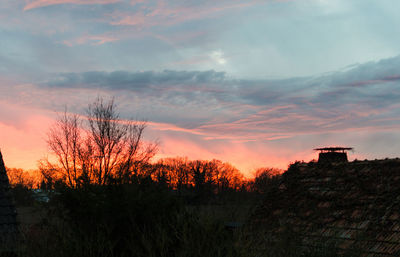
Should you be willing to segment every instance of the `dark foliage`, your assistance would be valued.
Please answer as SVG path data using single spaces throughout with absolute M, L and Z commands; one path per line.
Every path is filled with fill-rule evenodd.
M 28 188 L 21 184 L 18 184 L 12 187 L 11 187 L 10 191 L 12 195 L 13 199 L 17 205 L 24 206 L 28 205 L 32 205 L 34 201 L 32 190 Z
M 277 169 L 269 168 L 261 168 L 256 171 L 256 175 L 254 179 L 250 185 L 250 189 L 255 192 L 262 194 L 264 194 L 270 190 L 272 188 L 274 188 L 280 183 L 282 171 Z
M 41 230 L 42 236 L 47 237 L 53 249 L 63 249 L 54 256 L 190 256 L 237 256 L 237 252 L 233 247 L 233 235 L 224 228 L 224 224 L 214 219 L 201 218 L 197 213 L 188 211 L 173 191 L 148 179 L 142 179 L 135 183 L 120 185 L 110 185 L 104 186 L 92 185 L 82 189 L 73 189 L 66 187 L 60 190 L 58 195 L 54 196 L 48 207 L 54 212 L 50 215 L 53 220 L 46 224 L 47 230 Z M 43 246 L 40 251 L 36 251 L 38 255 L 49 256 L 55 253 Z M 34 249 L 38 249 L 38 246 L 30 245 Z
M 111 185 L 105 186 L 91 185 L 83 189 L 75 189 L 65 188 L 58 197 L 52 199 L 59 204 L 63 205 L 58 207 L 58 211 L 66 212 L 66 217 L 72 229 L 85 236 L 93 237 L 95 233 L 105 233 L 113 246 L 112 252 L 127 253 L 132 250 L 138 253 L 142 251 L 143 246 L 139 244 L 133 246 L 128 244 L 134 242 L 140 242 L 140 237 L 145 233 L 156 233 L 158 224 L 173 224 L 178 213 L 182 211 L 182 206 L 171 194 L 167 189 L 157 185 L 148 180 L 142 180 L 141 183 L 121 185 Z

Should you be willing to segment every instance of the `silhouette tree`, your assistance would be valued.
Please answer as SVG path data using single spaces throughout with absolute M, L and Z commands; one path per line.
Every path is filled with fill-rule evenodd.
M 47 176 L 50 170 L 55 171 L 63 181 L 64 181 L 71 187 L 78 187 L 85 184 L 97 184 L 101 185 L 113 183 L 125 183 L 129 182 L 132 176 L 138 175 L 138 171 L 141 165 L 148 162 L 154 155 L 157 149 L 157 144 L 153 143 L 145 143 L 143 139 L 143 133 L 146 127 L 146 123 L 128 120 L 123 120 L 119 117 L 114 100 L 106 101 L 99 97 L 94 102 L 89 104 L 87 110 L 87 117 L 82 119 L 76 114 L 71 114 L 66 111 L 60 116 L 55 124 L 49 131 L 47 142 L 52 153 L 55 155 L 57 162 L 53 163 L 47 160 L 42 162 L 42 167 Z
M 205 162 L 203 161 L 198 160 L 194 161 L 191 161 L 189 164 L 190 168 L 193 178 L 193 182 L 195 190 L 200 194 L 204 192 L 205 185 L 206 181 L 206 171 Z
M 175 189 L 180 194 L 183 189 L 190 189 L 192 188 L 200 194 L 207 192 L 218 193 L 229 190 L 238 190 L 244 186 L 247 182 L 243 175 L 240 171 L 230 164 L 215 159 L 210 161 L 204 160 L 194 160 L 190 161 L 185 157 L 176 157 L 172 158 L 159 159 L 157 163 L 152 165 L 152 178 L 157 181 L 167 183 L 169 187 Z
M 158 163 L 164 167 L 164 172 L 166 171 L 168 175 L 168 178 L 170 186 L 178 191 L 178 193 L 181 193 L 182 189 L 190 184 L 190 174 L 187 157 L 176 157 L 174 158 L 169 158 L 161 159 Z
M 137 168 L 142 164 L 149 161 L 154 155 L 156 150 L 156 144 L 150 144 L 144 145 L 143 140 L 143 133 L 146 126 L 145 122 L 122 121 L 115 109 L 115 105 L 113 100 L 106 103 L 99 97 L 94 103 L 90 104 L 87 110 L 90 136 L 93 146 L 93 151 L 95 155 L 95 175 L 98 184 L 105 184 L 109 178 L 116 179 L 120 181 L 127 182 L 132 174 L 137 176 Z
M 70 186 L 75 186 L 78 179 L 78 172 L 80 160 L 82 156 L 79 154 L 82 152 L 81 145 L 81 137 L 80 124 L 81 122 L 78 115 L 74 114 L 69 114 L 66 109 L 63 114 L 59 116 L 55 124 L 49 130 L 47 139 L 47 143 L 51 151 L 57 159 L 57 168 L 49 162 L 47 162 L 47 170 L 57 170 L 61 178 Z M 47 176 L 50 174 L 44 174 Z
M 279 182 L 279 180 L 283 171 L 279 169 L 273 168 L 260 168 L 256 170 L 254 180 L 251 186 L 253 191 L 255 191 L 259 193 L 263 193 L 267 190 L 273 185 L 274 185 Z

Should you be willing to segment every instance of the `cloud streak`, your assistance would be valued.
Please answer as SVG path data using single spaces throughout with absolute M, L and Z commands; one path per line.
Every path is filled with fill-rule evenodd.
M 181 3 L 183 2 L 159 0 L 157 1 L 150 1 L 146 2 L 142 1 L 138 2 L 134 1 L 133 5 L 139 5 L 139 9 L 135 12 L 131 11 L 117 11 L 112 14 L 113 19 L 109 23 L 116 26 L 134 26 L 142 28 L 144 27 L 161 26 L 169 26 L 184 22 L 200 19 L 204 19 L 224 12 L 249 7 L 260 3 L 256 1 L 240 1 L 236 0 L 232 1 L 221 1 L 217 2 L 213 1 L 203 1 L 199 4 L 193 1 L 189 1 L 183 4 Z
M 85 35 L 78 38 L 71 40 L 64 40 L 63 43 L 68 46 L 71 47 L 84 44 L 89 43 L 92 45 L 100 45 L 111 42 L 117 41 L 120 39 L 115 37 L 104 35 Z
M 91 5 L 96 4 L 110 4 L 120 2 L 120 0 L 35 0 L 31 0 L 25 5 L 23 10 L 26 11 L 37 8 L 54 5 L 67 4 Z

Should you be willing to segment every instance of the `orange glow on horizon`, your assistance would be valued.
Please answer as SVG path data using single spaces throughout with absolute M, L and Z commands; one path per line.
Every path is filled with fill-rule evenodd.
M 209 160 L 216 159 L 230 163 L 237 168 L 247 177 L 252 177 L 257 169 L 263 167 L 279 168 L 285 171 L 290 163 L 296 161 L 309 161 L 313 159 L 317 159 L 318 155 L 312 149 L 308 149 L 301 151 L 296 151 L 290 148 L 269 146 L 264 143 L 252 142 L 251 146 L 239 140 L 223 139 L 225 140 L 206 140 L 207 135 L 204 131 L 200 132 L 196 130 L 184 129 L 172 124 L 149 122 L 145 134 L 146 140 L 158 138 L 161 143 L 158 154 L 154 157 L 154 162 L 161 158 L 182 156 L 187 157 L 192 160 Z M 39 110 L 34 110 L 17 106 L 7 107 L 15 111 L 18 120 L 0 123 L 0 144 L 6 166 L 12 168 L 21 168 L 27 170 L 32 170 L 37 169 L 37 165 L 39 160 L 49 155 L 46 140 L 46 134 L 50 127 L 54 122 L 54 114 L 47 111 Z M 362 156 L 357 154 L 355 158 L 362 159 Z M 353 154 L 349 158 L 354 159 Z
M 190 160 L 198 159 L 207 160 L 218 159 L 225 162 L 229 162 L 237 168 L 247 177 L 252 176 L 252 172 L 261 167 L 273 167 L 282 169 L 286 169 L 290 161 L 282 158 L 275 158 L 266 152 L 264 153 L 255 153 L 240 144 L 235 143 L 228 145 L 214 143 L 215 149 L 209 149 L 193 141 L 189 138 L 181 137 L 179 135 L 172 137 L 161 132 L 165 128 L 165 124 L 161 124 L 161 130 L 148 127 L 151 132 L 160 136 L 161 145 L 159 153 L 155 156 L 154 161 L 166 157 L 187 156 Z M 18 127 L 8 124 L 0 123 L 0 136 L 1 148 L 6 166 L 12 168 L 21 168 L 25 170 L 32 170 L 37 169 L 37 165 L 39 160 L 49 155 L 46 143 L 46 133 L 55 120 L 44 115 L 35 115 L 30 116 Z M 157 123 L 152 123 L 153 126 Z
M 7 167 L 21 168 L 26 170 L 35 169 L 37 168 L 37 163 L 41 158 L 45 157 L 47 150 L 45 139 L 45 134 L 52 120 L 44 116 L 32 116 L 25 122 L 21 128 L 17 128 L 13 126 L 0 123 L 0 135 L 1 149 L 5 163 Z

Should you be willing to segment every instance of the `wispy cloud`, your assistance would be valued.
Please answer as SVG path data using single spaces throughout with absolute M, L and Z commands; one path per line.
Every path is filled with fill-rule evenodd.
M 117 11 L 112 14 L 113 19 L 109 24 L 121 26 L 136 26 L 140 27 L 163 26 L 173 25 L 178 23 L 187 22 L 192 20 L 203 19 L 225 11 L 244 8 L 258 4 L 260 4 L 254 1 L 242 1 L 238 0 L 230 1 L 202 1 L 201 4 L 191 1 L 185 2 L 185 3 L 173 1 L 158 0 L 156 1 L 132 1 L 132 5 L 140 5 L 138 9 L 134 11 Z
M 85 44 L 97 45 L 101 45 L 106 43 L 113 42 L 119 40 L 118 38 L 110 36 L 104 35 L 85 35 L 78 38 L 70 40 L 64 40 L 63 43 L 64 44 L 71 47 L 73 46 Z
M 31 0 L 25 5 L 23 10 L 25 11 L 33 9 L 52 5 L 67 4 L 91 5 L 94 4 L 109 4 L 119 2 L 122 0 Z

